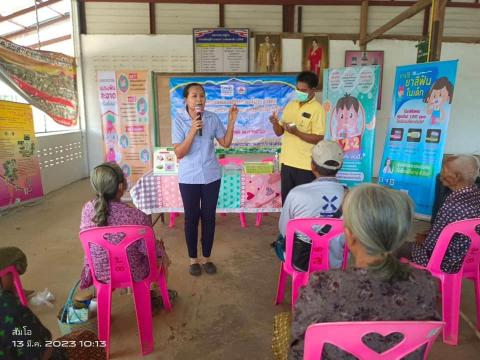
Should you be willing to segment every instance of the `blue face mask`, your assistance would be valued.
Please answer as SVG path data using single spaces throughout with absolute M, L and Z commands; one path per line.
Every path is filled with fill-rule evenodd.
M 300 102 L 306 102 L 308 100 L 309 94 L 298 90 L 296 90 L 296 99 Z

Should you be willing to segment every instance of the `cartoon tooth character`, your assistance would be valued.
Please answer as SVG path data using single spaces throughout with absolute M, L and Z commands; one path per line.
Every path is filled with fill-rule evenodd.
M 441 77 L 434 83 L 424 100 L 427 105 L 426 108 L 427 115 L 431 115 L 431 124 L 434 125 L 438 124 L 444 121 L 445 115 L 444 107 L 447 103 L 451 104 L 452 99 L 454 90 L 454 87 L 447 77 Z

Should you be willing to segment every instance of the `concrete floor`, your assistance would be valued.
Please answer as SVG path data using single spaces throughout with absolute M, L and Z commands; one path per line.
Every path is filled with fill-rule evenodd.
M 218 217 L 216 237 L 213 256 L 220 272 L 214 276 L 203 275 L 195 279 L 187 273 L 188 260 L 183 235 L 183 222 L 181 216 L 172 230 L 158 221 L 156 232 L 162 236 L 172 263 L 170 268 L 169 287 L 178 291 L 179 295 L 172 313 L 162 312 L 154 317 L 155 352 L 144 359 L 271 359 L 272 319 L 275 313 L 289 309 L 289 300 L 282 306 L 273 306 L 278 269 L 278 263 L 269 244 L 276 237 L 278 216 L 272 215 L 265 217 L 261 228 L 254 227 L 254 215 L 247 215 L 248 229 L 241 229 L 237 215 L 231 214 L 225 217 Z M 40 291 L 48 287 L 57 298 L 54 308 L 30 306 L 55 337 L 59 336 L 56 315 L 71 287 L 78 279 L 82 263 L 83 254 L 78 237 L 78 229 L 82 204 L 92 197 L 88 180 L 82 180 L 46 196 L 44 200 L 36 204 L 15 209 L 0 216 L 0 246 L 19 246 L 27 255 L 30 264 L 22 280 L 25 288 Z M 114 294 L 112 312 L 111 357 L 115 359 L 137 359 L 141 358 L 132 301 L 129 295 Z M 460 322 L 460 344 L 455 347 L 447 346 L 438 341 L 431 354 L 431 359 L 480 359 L 480 337 L 463 318 Z M 473 324 L 476 318 L 473 287 L 468 281 L 463 288 L 462 311 Z M 416 227 L 421 228 L 425 224 L 419 223 Z

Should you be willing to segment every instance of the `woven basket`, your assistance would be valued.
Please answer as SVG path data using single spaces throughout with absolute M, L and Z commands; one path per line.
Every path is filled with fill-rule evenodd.
M 67 323 L 67 312 L 69 307 L 73 307 L 73 297 L 79 285 L 80 281 L 79 280 L 71 290 L 64 305 L 60 310 L 57 317 L 57 321 L 62 335 L 70 334 L 75 331 L 87 330 L 92 332 L 98 334 L 97 318 L 95 317 L 82 322 L 76 323 Z
M 272 345 L 272 349 L 274 356 L 275 360 L 287 360 L 288 358 L 290 341 L 291 329 L 291 312 L 281 312 L 283 313 L 276 314 L 274 318 L 273 329 Z

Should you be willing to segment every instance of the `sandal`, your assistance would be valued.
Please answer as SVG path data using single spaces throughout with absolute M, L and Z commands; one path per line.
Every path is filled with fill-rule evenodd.
M 201 274 L 201 268 L 199 264 L 197 263 L 193 263 L 195 264 L 191 264 L 189 268 L 189 273 L 193 276 L 200 276 Z
M 217 269 L 214 263 L 212 262 L 207 262 L 201 265 L 206 273 L 211 275 L 216 273 L 217 271 Z

